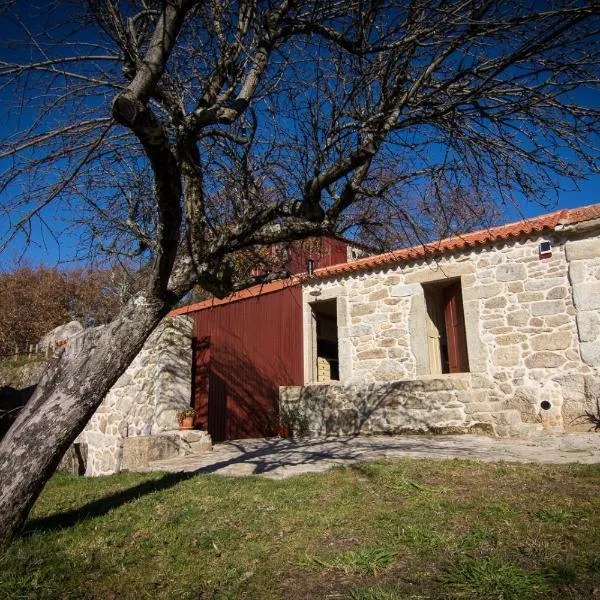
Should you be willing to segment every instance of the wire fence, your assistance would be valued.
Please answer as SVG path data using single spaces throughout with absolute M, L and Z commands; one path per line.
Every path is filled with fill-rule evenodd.
M 38 359 L 42 357 L 49 358 L 55 355 L 58 350 L 70 343 L 70 338 L 57 340 L 44 344 L 38 343 L 34 344 L 28 342 L 22 345 L 16 345 L 14 352 L 4 353 L 0 353 L 0 358 L 7 360 L 16 360 L 24 358 L 28 360 Z

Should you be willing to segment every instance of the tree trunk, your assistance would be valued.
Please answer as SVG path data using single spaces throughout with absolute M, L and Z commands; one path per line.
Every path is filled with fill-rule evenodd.
M 0 548 L 6 546 L 22 526 L 32 506 L 58 465 L 66 450 L 83 429 L 102 401 L 108 391 L 133 360 L 150 334 L 171 308 L 171 303 L 162 299 L 152 298 L 139 294 L 129 302 L 112 323 L 86 336 L 82 347 L 76 354 L 66 351 L 47 368 L 32 397 L 0 444 Z

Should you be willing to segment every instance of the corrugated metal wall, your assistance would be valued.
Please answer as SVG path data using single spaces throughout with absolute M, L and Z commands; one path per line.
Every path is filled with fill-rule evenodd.
M 193 377 L 195 405 L 214 440 L 276 436 L 278 423 L 278 389 L 280 385 L 301 385 L 303 381 L 303 357 L 301 287 L 297 285 L 268 294 L 196 312 L 194 319 L 194 348 L 202 348 L 203 339 L 210 338 L 210 358 L 207 397 L 202 377 Z M 206 350 L 196 350 L 195 371 L 200 374 L 207 357 Z
M 321 238 L 311 238 L 293 243 L 290 247 L 287 269 L 290 274 L 304 273 L 307 269 L 306 262 L 309 258 L 313 260 L 315 269 L 331 266 L 341 263 L 347 262 L 347 242 L 331 237 L 323 237 Z

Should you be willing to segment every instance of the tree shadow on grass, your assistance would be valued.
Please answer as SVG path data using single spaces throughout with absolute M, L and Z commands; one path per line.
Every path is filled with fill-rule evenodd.
M 323 440 L 288 440 L 274 439 L 272 440 L 263 440 L 258 448 L 245 448 L 243 443 L 228 443 L 240 450 L 242 454 L 220 460 L 189 472 L 168 473 L 158 479 L 144 482 L 90 502 L 79 508 L 43 517 L 30 519 L 23 528 L 20 536 L 27 536 L 37 532 L 50 532 L 69 528 L 89 518 L 104 516 L 112 510 L 145 495 L 168 489 L 200 474 L 210 474 L 232 465 L 246 463 L 254 464 L 254 474 L 260 474 L 281 466 L 314 463 L 332 456 L 349 459 L 355 456 L 349 446 L 346 452 L 338 450 L 330 455 L 322 449 Z M 285 451 L 303 449 L 305 454 L 298 456 L 291 455 Z M 313 453 L 309 451 L 312 445 L 320 448 Z
M 37 532 L 50 532 L 69 528 L 89 518 L 104 516 L 112 510 L 148 494 L 168 489 L 196 475 L 192 473 L 168 473 L 158 479 L 143 482 L 134 486 L 103 497 L 88 503 L 81 507 L 76 509 L 43 517 L 30 519 L 26 523 L 20 536 L 27 536 Z
M 334 439 L 325 438 L 284 440 L 280 439 L 241 440 L 224 443 L 224 455 L 215 453 L 214 460 L 195 466 L 185 472 L 169 473 L 158 479 L 141 483 L 130 488 L 106 495 L 77 509 L 29 520 L 21 535 L 29 535 L 34 532 L 56 531 L 69 528 L 86 519 L 102 516 L 123 505 L 144 495 L 170 488 L 196 475 L 214 473 L 235 465 L 247 464 L 254 475 L 265 474 L 275 470 L 324 463 L 330 466 L 345 464 L 360 459 L 364 450 L 354 444 L 354 439 L 361 434 L 366 421 L 379 411 L 395 408 L 400 412 L 409 411 L 396 397 L 405 398 L 407 390 L 397 388 L 409 385 L 411 394 L 418 399 L 423 392 L 416 383 L 396 382 L 380 386 L 367 386 L 356 400 L 354 409 L 347 414 L 336 414 L 334 421 L 343 420 L 343 426 L 335 428 L 334 432 L 346 434 Z M 256 412 L 252 426 L 267 429 L 271 418 L 277 420 L 276 401 L 278 390 L 272 387 L 270 378 L 255 368 L 248 356 L 240 349 L 235 357 L 236 362 L 228 363 L 228 372 L 232 374 L 229 383 L 238 406 L 238 415 L 251 415 Z M 321 436 L 331 433 L 327 425 L 332 409 L 325 402 L 316 400 L 313 393 L 312 409 L 318 416 L 319 422 L 325 423 Z M 372 442 L 368 446 L 371 453 L 380 453 L 380 458 L 384 458 L 393 438 L 384 441 Z M 402 441 L 403 450 L 418 452 L 424 448 L 423 440 Z M 258 394 L 270 399 L 272 406 L 254 406 L 251 399 Z M 452 450 L 448 448 L 438 451 L 452 456 Z M 238 423 L 234 429 L 244 434 L 242 426 Z M 237 452 L 232 456 L 227 447 L 234 448 Z M 323 386 L 323 397 L 327 392 L 327 386 Z M 411 415 L 413 426 L 417 416 Z M 283 363 L 277 367 L 283 369 Z
M 223 443 L 224 451 L 228 452 L 227 448 L 235 448 L 238 452 L 232 456 L 223 455 L 219 461 L 218 450 L 214 456 L 215 460 L 200 466 L 194 465 L 190 471 L 184 472 L 168 473 L 159 479 L 143 482 L 127 489 L 116 492 L 93 501 L 77 509 L 44 517 L 31 519 L 26 524 L 21 535 L 30 535 L 35 532 L 55 531 L 69 528 L 84 520 L 105 515 L 111 511 L 131 501 L 151 493 L 168 489 L 197 475 L 216 473 L 231 466 L 244 464 L 252 466 L 252 475 L 261 475 L 276 469 L 301 465 L 313 465 L 322 462 L 341 465 L 348 464 L 361 459 L 364 448 L 354 442 L 358 436 L 353 436 L 329 438 L 240 440 Z M 418 454 L 423 450 L 438 442 L 439 438 L 407 437 L 371 439 L 368 445 L 371 459 L 385 459 L 387 450 L 399 444 L 405 452 Z M 451 447 L 437 448 L 439 454 L 449 457 L 455 456 Z M 477 453 L 478 449 L 474 448 L 472 453 Z

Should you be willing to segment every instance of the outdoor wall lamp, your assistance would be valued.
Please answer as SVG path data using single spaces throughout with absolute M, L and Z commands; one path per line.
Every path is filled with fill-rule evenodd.
M 551 243 L 548 241 L 544 241 L 539 244 L 539 257 L 542 258 L 548 258 L 552 256 L 552 250 Z

